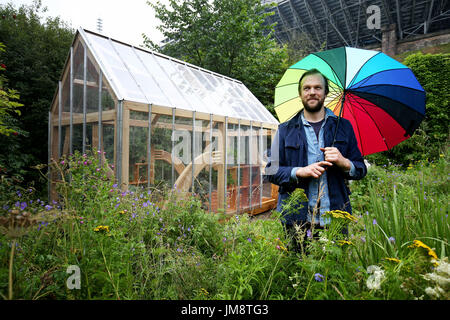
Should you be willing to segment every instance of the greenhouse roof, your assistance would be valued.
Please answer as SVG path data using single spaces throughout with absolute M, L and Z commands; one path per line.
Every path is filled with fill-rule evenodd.
M 81 28 L 79 28 L 78 32 L 102 70 L 118 100 L 124 100 L 206 113 L 211 114 L 275 124 L 279 124 L 277 120 L 249 90 L 242 82 L 201 68 L 185 62 L 151 51 L 129 45 Z

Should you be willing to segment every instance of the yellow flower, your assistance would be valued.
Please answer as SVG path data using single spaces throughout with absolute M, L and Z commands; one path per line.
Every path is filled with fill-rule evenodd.
M 421 241 L 419 240 L 414 240 L 412 245 L 408 246 L 411 248 L 423 248 L 426 250 L 427 250 L 428 255 L 431 256 L 434 260 L 435 262 L 433 263 L 437 266 L 439 263 L 437 262 L 438 258 L 434 250 L 433 250 L 428 246 Z
M 339 240 L 337 241 L 340 246 L 347 245 L 352 245 L 354 244 L 350 241 L 344 240 Z
M 105 226 L 99 225 L 101 226 L 98 226 L 95 228 L 94 229 L 95 232 L 99 232 L 103 231 L 108 232 L 111 230 L 109 230 L 109 226 Z
M 123 214 L 127 213 L 127 212 L 126 208 L 125 210 L 121 210 L 119 213 L 119 214 Z
M 389 261 L 396 262 L 397 264 L 401 262 L 402 261 L 396 258 L 385 257 L 384 259 Z
M 357 220 L 356 218 L 349 213 L 345 211 L 339 210 L 333 210 L 325 213 L 326 215 L 330 215 L 334 218 L 341 219 L 349 220 L 351 222 L 356 222 Z

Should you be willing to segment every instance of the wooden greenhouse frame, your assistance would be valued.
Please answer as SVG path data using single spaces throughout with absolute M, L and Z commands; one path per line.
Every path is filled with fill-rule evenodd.
M 227 214 L 245 213 L 256 214 L 276 208 L 277 187 L 264 180 L 265 152 L 269 149 L 279 123 L 241 82 L 164 55 L 132 46 L 81 28 L 76 33 L 49 112 L 49 162 L 77 151 L 84 153 L 94 148 L 113 166 L 114 178 L 123 191 L 136 186 L 153 187 L 164 182 L 181 193 L 198 194 L 207 208 L 214 213 L 223 209 Z M 54 183 L 49 183 L 50 198 L 56 197 Z

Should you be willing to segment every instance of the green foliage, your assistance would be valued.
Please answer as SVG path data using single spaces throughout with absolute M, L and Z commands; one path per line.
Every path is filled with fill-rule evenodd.
M 121 191 L 108 175 L 108 162 L 100 163 L 96 151 L 86 154 L 75 153 L 52 164 L 53 178 L 57 178 L 61 198 L 48 204 L 36 198 L 36 190 L 16 188 L 2 200 L 0 210 L 0 294 L 3 298 L 28 299 L 317 299 L 445 299 L 449 275 L 447 258 L 449 245 L 447 158 L 443 157 L 435 163 L 424 163 L 402 170 L 396 167 L 371 167 L 367 179 L 353 182 L 351 186 L 354 217 L 337 210 L 330 212 L 331 224 L 323 230 L 313 230 L 306 236 L 305 253 L 295 253 L 288 244 L 290 239 L 280 222 L 283 213 L 274 212 L 269 219 L 255 219 L 245 215 L 227 216 L 209 213 L 201 208 L 202 202 L 197 197 L 182 197 L 178 190 L 133 188 L 127 191 Z M 69 276 L 66 270 L 69 265 L 79 266 L 81 273 L 81 289 L 67 289 L 66 282 Z M 305 200 L 304 192 L 299 188 L 285 204 L 284 211 L 294 210 L 294 204 Z M 349 229 L 347 237 L 341 231 L 345 225 Z
M 73 39 L 74 31 L 58 18 L 40 18 L 45 11 L 40 1 L 35 1 L 32 5 L 16 8 L 11 4 L 0 4 L 0 38 L 8 50 L 2 53 L 2 61 L 7 67 L 7 75 L 9 87 L 16 89 L 20 94 L 19 103 L 23 104 L 20 115 L 13 113 L 9 123 L 18 135 L 13 137 L 6 137 L 0 134 L 0 149 L 8 151 L 8 156 L 2 157 L 0 166 L 5 167 L 10 174 L 16 176 L 27 182 L 34 181 L 38 184 L 44 182 L 39 179 L 38 172 L 29 168 L 35 164 L 47 162 L 47 123 L 48 113 L 67 54 L 67 49 Z M 10 147 L 12 143 L 15 147 Z
M 23 105 L 13 100 L 18 100 L 20 97 L 16 90 L 12 89 L 6 87 L 8 81 L 4 73 L 6 70 L 6 65 L 2 63 L 0 65 L 0 135 L 4 135 L 9 136 L 10 133 L 17 135 L 17 131 L 13 128 L 11 126 L 10 122 L 12 122 L 12 113 L 17 113 L 15 114 L 20 115 L 19 107 L 23 106 Z M 4 44 L 0 42 L 0 54 L 6 51 Z
M 220 0 L 215 1 L 199 0 L 179 1 L 171 0 L 168 7 L 158 2 L 154 4 L 148 2 L 155 10 L 156 16 L 161 22 L 160 30 L 168 41 L 161 47 L 154 44 L 151 39 L 144 35 L 144 43 L 151 48 L 168 55 L 207 69 L 242 81 L 265 106 L 273 103 L 274 88 L 287 67 L 287 53 L 286 48 L 280 48 L 270 34 L 273 30 L 273 26 L 264 24 L 265 18 L 270 14 L 264 11 L 266 6 L 262 5 L 258 0 Z

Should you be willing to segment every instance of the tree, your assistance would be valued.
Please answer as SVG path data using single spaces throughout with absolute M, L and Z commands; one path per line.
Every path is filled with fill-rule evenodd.
M 4 73 L 7 69 L 5 63 L 0 63 L 0 135 L 4 135 L 9 136 L 10 134 L 17 135 L 18 133 L 16 128 L 12 124 L 13 121 L 12 114 L 21 115 L 19 108 L 24 105 L 14 100 L 18 100 L 20 97 L 17 91 L 13 89 L 7 87 L 7 79 Z M 0 54 L 6 51 L 4 44 L 0 42 Z
M 23 5 L 17 9 L 10 3 L 0 5 L 0 38 L 8 50 L 2 54 L 2 62 L 7 66 L 9 86 L 20 92 L 21 113 L 12 115 L 18 126 L 22 129 L 16 137 L 17 148 L 4 153 L 6 163 L 2 163 L 12 174 L 19 173 L 27 182 L 36 181 L 40 178 L 37 171 L 29 168 L 34 165 L 47 162 L 47 151 L 48 113 L 67 55 L 68 49 L 73 39 L 74 31 L 58 18 L 49 17 L 44 19 L 40 16 L 47 8 L 42 8 L 41 1 L 35 0 L 33 4 L 28 6 Z M 11 145 L 10 137 L 0 135 L 0 147 L 2 151 L 10 149 Z M 28 131 L 29 135 L 21 134 Z
M 250 90 L 265 106 L 273 105 L 274 88 L 287 67 L 287 51 L 285 47 L 280 47 L 271 36 L 274 31 L 273 26 L 265 23 L 266 17 L 272 13 L 267 12 L 268 5 L 262 5 L 260 0 L 188 0 L 182 1 L 170 0 L 168 8 L 159 2 L 155 4 L 146 2 L 155 9 L 156 16 L 161 22 L 159 29 L 166 38 L 165 44 L 161 46 L 156 45 L 144 34 L 144 44 L 154 50 L 204 68 L 242 81 Z

